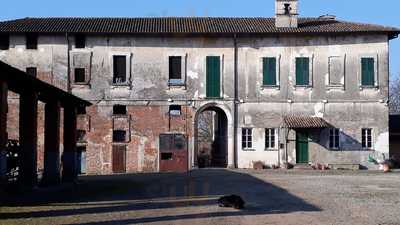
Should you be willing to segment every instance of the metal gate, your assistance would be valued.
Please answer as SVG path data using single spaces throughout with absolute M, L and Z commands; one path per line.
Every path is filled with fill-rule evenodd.
M 182 134 L 160 134 L 160 158 L 159 162 L 160 172 L 188 172 L 188 157 L 187 142 L 187 138 Z

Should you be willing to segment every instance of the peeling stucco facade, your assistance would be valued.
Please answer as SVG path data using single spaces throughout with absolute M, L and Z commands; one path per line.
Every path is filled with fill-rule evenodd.
M 279 165 L 286 161 L 296 163 L 295 130 L 290 130 L 287 141 L 285 132 L 281 129 L 283 115 L 299 115 L 324 118 L 331 125 L 340 129 L 340 148 L 336 150 L 329 149 L 329 129 L 310 131 L 309 162 L 325 164 L 359 164 L 366 168 L 376 168 L 367 161 L 369 155 L 378 158 L 389 155 L 388 114 L 388 36 L 383 34 L 335 35 L 284 35 L 257 37 L 237 37 L 238 110 L 237 137 L 234 139 L 235 53 L 235 41 L 233 37 L 201 37 L 197 36 L 177 37 L 144 37 L 129 35 L 87 35 L 85 49 L 75 49 L 74 35 L 39 35 L 37 50 L 26 50 L 24 35 L 13 34 L 10 39 L 10 50 L 0 51 L 0 60 L 23 70 L 29 67 L 37 67 L 39 78 L 93 103 L 85 115 L 80 115 L 78 119 L 78 129 L 87 131 L 86 142 L 78 144 L 86 146 L 87 174 L 112 174 L 112 130 L 117 129 L 127 130 L 126 153 L 126 172 L 159 172 L 159 135 L 165 133 L 184 133 L 188 139 L 188 169 L 194 168 L 196 114 L 209 106 L 217 107 L 223 110 L 227 117 L 228 148 L 227 163 L 229 167 L 252 168 L 255 161 L 261 161 L 268 165 Z M 206 56 L 221 56 L 221 99 L 206 98 Z M 310 57 L 310 87 L 295 87 L 295 57 Z M 265 88 L 262 83 L 262 57 L 277 57 L 277 86 Z M 376 81 L 373 88 L 361 88 L 361 57 L 373 57 L 376 63 Z M 127 85 L 114 86 L 112 82 L 112 59 L 114 55 L 124 55 L 127 59 Z M 182 56 L 184 86 L 174 87 L 168 85 L 169 56 Z M 276 149 L 265 149 L 265 128 L 279 128 Z M 361 146 L 361 128 L 371 128 L 373 132 L 373 150 L 363 150 Z M 248 150 L 241 149 L 242 128 L 253 128 L 253 148 Z M 72 81 L 74 67 L 85 67 L 87 83 L 75 85 Z M 117 104 L 126 105 L 128 114 L 120 119 L 112 114 L 112 106 Z M 9 137 L 18 138 L 13 123 L 17 114 L 9 113 Z M 174 117 L 169 116 L 169 105 L 182 105 L 182 116 Z M 10 112 L 18 112 L 17 95 L 10 99 Z M 234 147 L 235 139 L 238 147 L 235 154 Z M 332 69 L 334 59 L 337 67 Z M 39 110 L 39 115 L 43 115 L 43 110 Z

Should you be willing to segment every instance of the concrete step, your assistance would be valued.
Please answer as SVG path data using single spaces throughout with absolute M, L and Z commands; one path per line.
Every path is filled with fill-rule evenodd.
M 308 164 L 296 164 L 293 169 L 298 170 L 313 170 L 312 166 Z

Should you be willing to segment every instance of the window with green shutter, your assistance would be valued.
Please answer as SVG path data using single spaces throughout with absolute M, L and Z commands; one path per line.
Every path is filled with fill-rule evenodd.
M 309 58 L 305 57 L 298 57 L 300 58 L 296 58 L 296 85 L 301 86 L 306 86 L 310 85 L 309 82 Z
M 220 57 L 218 56 L 207 56 L 206 63 L 206 96 L 210 98 L 219 98 L 220 96 Z
M 375 82 L 375 63 L 374 58 L 362 58 L 361 61 L 362 73 L 361 78 L 361 82 L 362 86 L 374 86 Z
M 263 85 L 266 86 L 273 86 L 277 85 L 276 68 L 276 58 L 270 57 L 266 58 L 263 58 Z

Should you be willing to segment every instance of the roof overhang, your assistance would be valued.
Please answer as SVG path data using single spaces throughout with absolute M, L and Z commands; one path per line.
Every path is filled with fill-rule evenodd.
M 317 129 L 333 127 L 331 125 L 322 118 L 309 116 L 284 116 L 283 119 L 283 127 L 287 128 L 296 129 Z
M 40 101 L 42 101 L 46 103 L 50 102 L 59 101 L 62 106 L 67 106 L 71 105 L 76 106 L 89 106 L 93 104 L 67 92 L 60 89 L 52 85 L 38 79 L 30 75 L 25 72 L 11 66 L 1 61 L 0 62 L 0 79 L 4 80 L 7 82 L 9 90 L 19 94 L 26 93 L 36 92 Z

